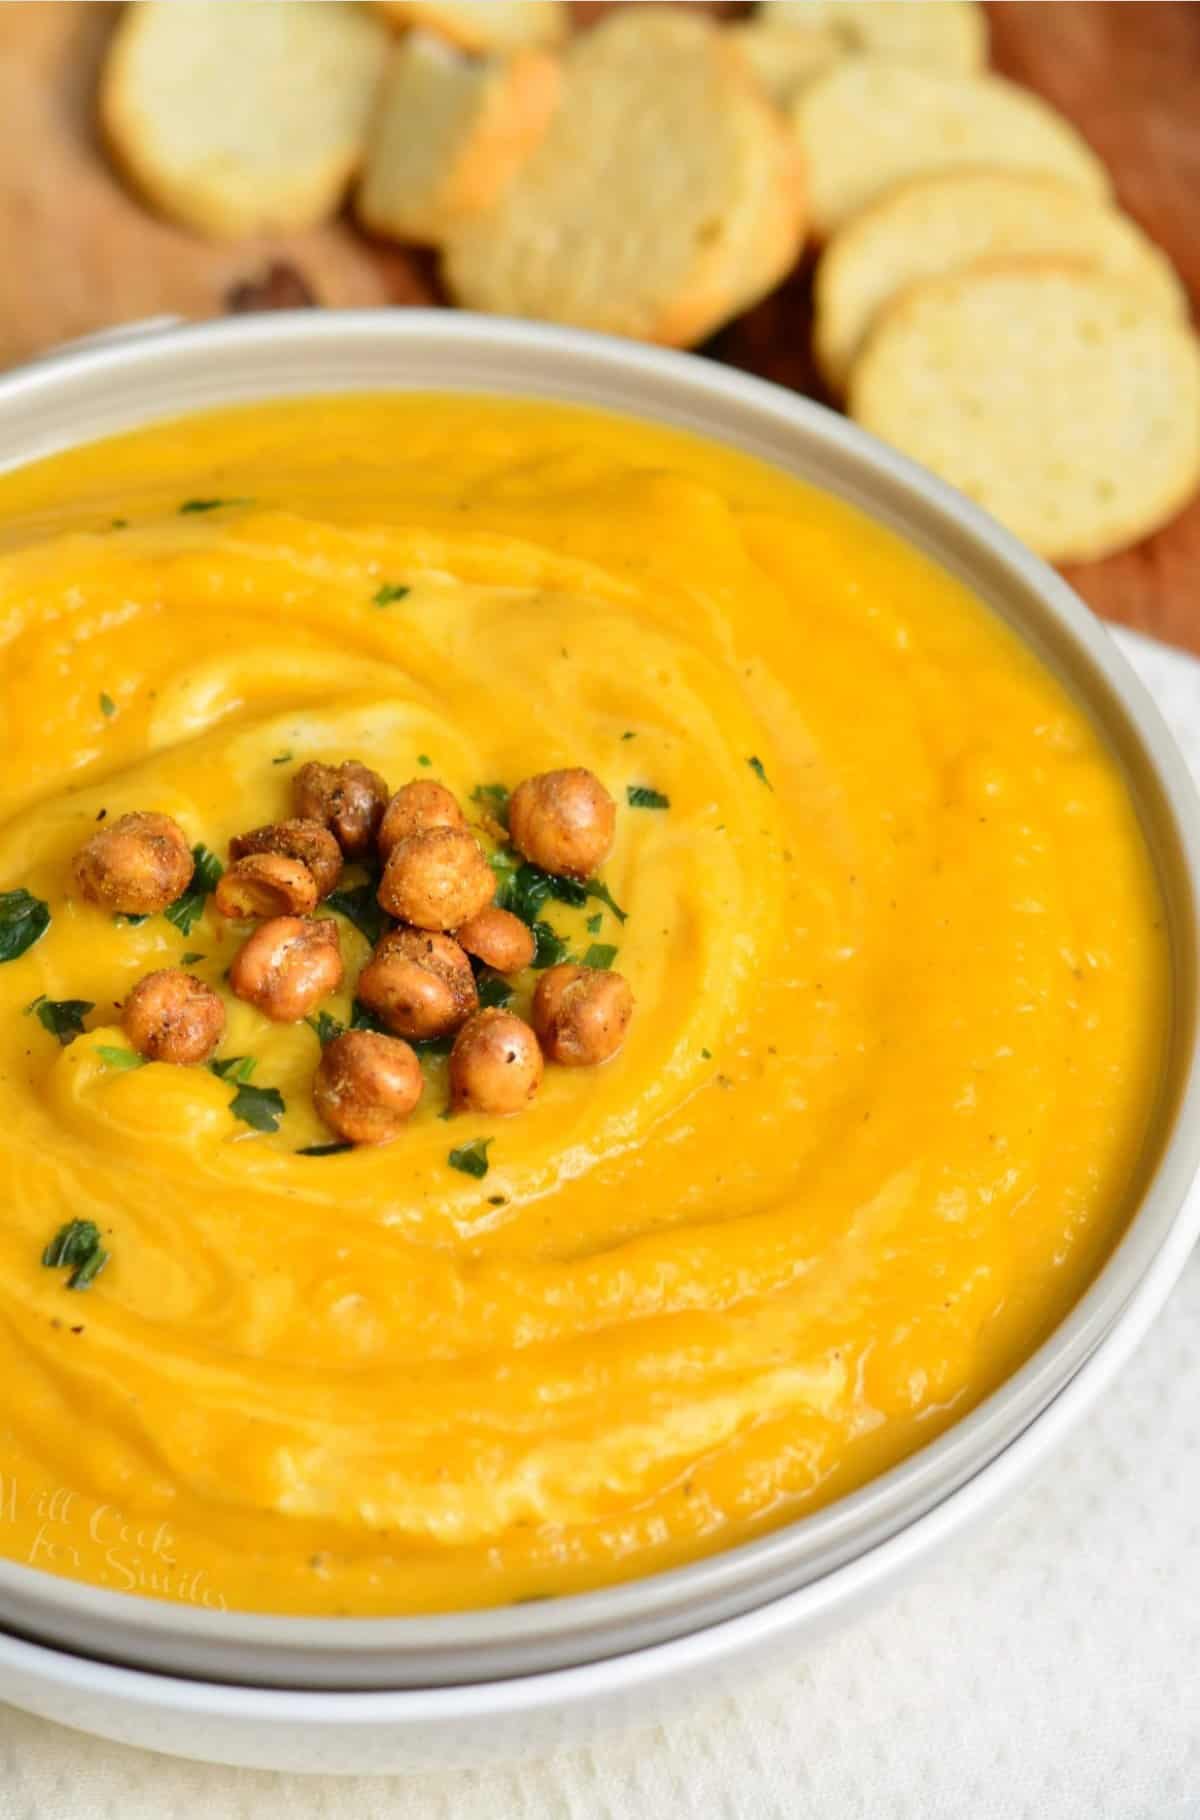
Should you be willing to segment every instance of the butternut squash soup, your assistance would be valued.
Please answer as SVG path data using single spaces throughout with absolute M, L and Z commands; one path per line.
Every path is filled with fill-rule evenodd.
M 53 1574 L 215 1608 L 322 1614 L 408 1614 L 556 1596 L 688 1561 L 812 1510 L 899 1461 L 997 1386 L 1076 1300 L 1128 1219 L 1161 1079 L 1170 973 L 1156 879 L 1121 772 L 1090 722 L 1028 650 L 954 579 L 849 507 L 730 452 L 651 425 L 560 406 L 454 395 L 299 400 L 187 419 L 72 452 L 0 478 L 0 1376 L 0 1553 Z M 520 1106 L 449 1096 L 447 1039 L 415 1040 L 385 1144 L 344 1132 L 324 1056 L 345 1029 L 380 1029 L 357 995 L 359 973 L 410 898 L 377 899 L 378 856 L 311 804 L 340 840 L 315 911 L 325 971 L 285 1005 L 243 989 L 255 904 L 218 880 L 238 837 L 295 816 L 299 771 L 355 761 L 390 794 L 415 779 L 439 783 L 463 812 L 472 912 L 489 862 L 504 906 L 507 975 L 474 959 L 463 989 L 528 1030 L 537 983 L 554 964 L 622 978 L 631 1012 L 613 1047 L 576 1059 L 544 1018 L 518 1057 L 533 1085 Z M 613 810 L 607 838 L 572 869 L 532 865 L 504 806 L 522 779 L 585 771 Z M 78 855 L 126 814 L 178 824 L 155 910 L 113 910 Z M 175 1059 L 154 1059 L 155 972 L 186 973 L 202 1017 Z

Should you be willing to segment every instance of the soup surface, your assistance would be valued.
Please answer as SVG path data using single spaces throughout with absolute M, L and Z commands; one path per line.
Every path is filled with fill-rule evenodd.
M 48 930 L 0 971 L 0 1553 L 56 1573 L 209 1606 L 314 1613 L 414 1613 L 556 1595 L 683 1562 L 808 1511 L 895 1463 L 996 1386 L 1076 1299 L 1126 1220 L 1161 1076 L 1169 971 L 1156 882 L 1119 769 L 1058 684 L 958 583 L 856 512 L 732 453 L 646 424 L 550 405 L 452 396 L 307 400 L 189 419 L 76 452 L 0 478 L 0 892 L 26 890 L 49 906 Z M 230 995 L 223 976 L 245 931 L 203 906 L 192 923 L 117 920 L 75 893 L 70 859 L 102 816 L 161 810 L 223 858 L 233 834 L 289 814 L 289 777 L 303 761 L 351 756 L 400 783 L 436 776 L 461 796 L 558 766 L 590 766 L 620 804 L 603 898 L 543 910 L 571 953 L 611 945 L 638 1005 L 624 1050 L 603 1069 L 549 1069 L 537 1102 L 519 1118 L 445 1117 L 445 1058 L 427 1057 L 424 1101 L 396 1143 L 333 1154 L 310 1097 L 319 1039 L 308 1024 L 276 1025 Z M 273 1132 L 234 1114 L 235 1084 L 202 1066 L 122 1065 L 121 1002 L 141 975 L 183 957 L 229 1001 L 221 1056 L 246 1055 L 286 1107 Z M 72 1218 L 97 1222 L 110 1260 L 84 1293 L 41 1261 L 45 1244 Z M 368 942 L 342 917 L 348 985 L 327 1007 L 344 1020 Z M 486 1138 L 486 1176 L 451 1167 L 448 1154 Z M 37 1002 L 91 1005 L 56 1032 Z

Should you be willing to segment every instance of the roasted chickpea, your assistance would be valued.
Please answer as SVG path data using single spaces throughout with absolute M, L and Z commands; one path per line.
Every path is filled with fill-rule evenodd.
M 436 1038 L 457 1029 L 479 1005 L 471 964 L 459 944 L 445 934 L 403 927 L 384 935 L 359 977 L 356 996 L 396 1034 L 413 1039 Z
M 389 793 L 386 783 L 380 775 L 358 761 L 351 760 L 335 766 L 312 761 L 303 765 L 293 778 L 293 798 L 296 817 L 318 821 L 332 832 L 345 856 L 354 859 L 366 856 L 374 845 Z
M 91 836 L 74 858 L 74 877 L 83 896 L 113 912 L 134 915 L 153 914 L 171 905 L 186 889 L 194 872 L 193 855 L 181 827 L 170 817 L 162 814 L 137 812 L 126 815 Z
M 583 879 L 592 876 L 610 852 L 615 828 L 615 803 L 595 775 L 582 767 L 539 774 L 520 783 L 509 801 L 509 829 L 512 841 L 525 858 L 544 871 Z
M 634 1010 L 633 996 L 627 981 L 620 973 L 567 963 L 548 969 L 539 980 L 532 1003 L 532 1022 L 548 1060 L 567 1066 L 588 1066 L 608 1061 L 621 1047 Z
M 219 913 L 230 918 L 268 917 L 283 915 L 305 915 L 314 909 L 318 900 L 317 886 L 312 874 L 303 862 L 280 854 L 258 853 L 239 859 L 219 880 L 213 896 Z
M 277 854 L 299 861 L 307 867 L 314 879 L 319 899 L 323 900 L 337 885 L 343 869 L 343 854 L 333 835 L 320 821 L 298 818 L 258 828 L 236 837 L 230 843 L 230 857 L 236 861 L 253 854 L 266 853 Z
M 533 1030 L 524 1021 L 503 1009 L 491 1008 L 479 1012 L 462 1027 L 451 1052 L 449 1070 L 452 1104 L 458 1110 L 473 1110 L 495 1116 L 509 1116 L 523 1110 L 535 1096 L 544 1074 L 543 1057 Z
M 495 891 L 495 877 L 477 841 L 467 830 L 438 827 L 413 834 L 397 843 L 388 857 L 378 892 L 378 902 L 387 913 L 422 930 L 450 930 L 467 922 L 489 903 Z
M 218 993 L 194 976 L 177 967 L 153 971 L 142 978 L 131 991 L 124 1005 L 122 1027 L 133 1049 L 149 1059 L 177 1064 L 193 1064 L 207 1059 L 224 1033 L 225 1009 Z
M 423 1078 L 417 1056 L 408 1044 L 398 1038 L 365 1031 L 347 1031 L 325 1046 L 314 1078 L 313 1097 L 317 1114 L 339 1137 L 356 1144 L 383 1144 L 395 1139 L 422 1096 Z
M 378 834 L 378 851 L 385 859 L 399 841 L 412 834 L 436 827 L 464 827 L 464 816 L 456 799 L 445 786 L 434 780 L 415 779 L 404 786 L 392 797 L 385 810 Z
M 229 982 L 236 996 L 253 1005 L 275 1022 L 298 1022 L 342 983 L 343 969 L 337 925 L 330 917 L 317 919 L 281 916 L 262 923 L 243 944 L 230 967 Z
M 536 950 L 536 940 L 528 926 L 512 913 L 492 905 L 483 909 L 456 931 L 456 938 L 461 947 L 497 972 L 504 974 L 515 973 L 530 965 Z

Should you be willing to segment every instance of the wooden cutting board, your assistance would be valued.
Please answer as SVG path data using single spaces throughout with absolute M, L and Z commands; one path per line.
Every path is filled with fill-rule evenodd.
M 239 287 L 259 276 L 271 260 L 284 260 L 330 306 L 412 305 L 440 301 L 430 259 L 366 239 L 344 222 L 310 233 L 231 244 L 207 243 L 157 219 L 123 188 L 105 161 L 93 122 L 96 70 L 117 9 L 107 4 L 0 4 L 0 238 L 7 267 L 0 291 L 0 365 L 11 364 L 54 342 L 161 311 L 199 317 L 222 313 Z M 995 0 L 987 6 L 996 69 L 1039 91 L 1076 122 L 1110 166 L 1121 204 L 1167 249 L 1186 280 L 1200 318 L 1200 5 L 1188 0 Z M 1160 534 L 1122 555 L 1067 570 L 1070 579 L 1098 612 L 1200 652 L 1200 500 Z M 807 350 L 809 269 L 806 264 L 777 294 L 715 338 L 705 353 L 820 397 Z M 607 9 L 602 4 L 575 5 L 583 21 Z

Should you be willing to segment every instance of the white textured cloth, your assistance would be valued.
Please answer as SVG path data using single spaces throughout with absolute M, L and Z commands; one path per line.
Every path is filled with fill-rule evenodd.
M 1200 1259 L 1195 1257 L 1155 1329 L 1103 1402 L 1031 1487 L 984 1532 L 877 1612 L 731 1698 L 701 1706 L 668 1726 L 512 1768 L 372 1780 L 336 1780 L 208 1768 L 111 1746 L 0 1708 L 0 1820 L 446 1820 L 863 1820 L 1200 1820 Z M 1121 638 L 1179 737 L 1200 780 L 1200 665 L 1141 639 Z

